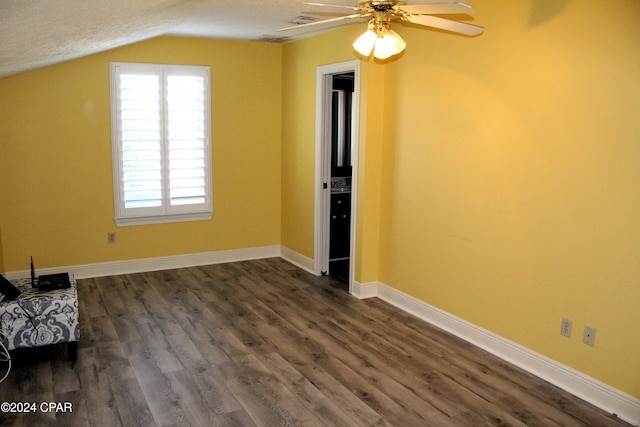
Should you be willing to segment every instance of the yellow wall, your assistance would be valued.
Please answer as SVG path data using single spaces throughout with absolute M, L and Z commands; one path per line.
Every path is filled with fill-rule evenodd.
M 0 209 L 5 269 L 11 271 L 28 269 L 30 254 L 41 268 L 275 245 L 280 243 L 280 166 L 282 46 L 268 44 L 218 41 L 167 37 L 144 42 L 39 70 L 0 80 L 0 191 L 2 198 Z M 210 66 L 212 79 L 212 137 L 214 213 L 212 220 L 173 224 L 115 227 L 113 204 L 109 96 L 109 61 L 194 64 Z M 117 243 L 109 245 L 106 240 L 108 231 L 117 231 Z
M 313 232 L 314 228 L 314 190 L 315 148 L 315 83 L 316 75 L 314 57 L 314 44 L 316 40 L 313 38 L 305 41 L 283 46 L 283 98 L 282 159 L 282 233 L 281 240 L 283 245 L 310 258 L 314 256 Z M 332 62 L 344 61 L 342 56 Z
M 386 114 L 381 207 L 380 281 L 587 374 L 628 393 L 640 398 L 640 335 L 637 329 L 640 317 L 640 34 L 637 29 L 640 3 L 634 0 L 561 2 L 477 0 L 475 19 L 487 28 L 482 37 L 468 38 L 404 27 L 398 31 L 408 43 L 405 55 L 387 65 L 385 83 Z M 597 328 L 595 348 L 581 343 L 584 324 Z M 573 319 L 573 338 L 559 336 L 561 317 Z
M 360 283 L 374 282 L 378 280 L 378 263 L 380 251 L 380 233 L 381 173 L 385 125 L 384 117 L 385 107 L 385 65 L 371 62 L 364 69 L 361 87 L 362 93 L 360 117 L 360 139 L 358 165 L 357 215 L 355 251 L 355 280 Z M 356 36 L 364 30 L 359 26 Z
M 640 340 L 637 333 L 640 299 L 640 161 L 640 34 L 636 29 L 640 8 L 638 1 L 598 2 L 477 0 L 475 19 L 487 29 L 481 37 L 469 38 L 397 24 L 396 28 L 409 44 L 405 53 L 385 64 L 363 63 L 360 177 L 356 281 L 364 282 L 377 280 L 572 367 L 636 397 L 640 397 Z M 315 72 L 317 65 L 354 59 L 349 43 L 363 30 L 355 26 L 284 46 L 283 147 L 283 244 L 312 257 L 313 253 L 313 199 Z M 581 343 L 584 324 L 597 328 L 595 348 Z M 561 317 L 573 319 L 573 338 L 559 336 Z

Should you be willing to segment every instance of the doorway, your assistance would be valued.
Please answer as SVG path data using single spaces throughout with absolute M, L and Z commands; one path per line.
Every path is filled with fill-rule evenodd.
M 319 67 L 317 71 L 316 155 L 316 189 L 314 269 L 316 274 L 331 275 L 343 283 L 345 289 L 352 292 L 355 231 L 355 203 L 357 191 L 357 158 L 359 95 L 359 60 Z
M 352 161 L 353 155 L 352 150 L 353 108 L 354 72 L 332 74 L 331 127 L 330 201 L 329 232 L 329 275 L 348 285 L 351 260 L 350 253 L 351 205 Z

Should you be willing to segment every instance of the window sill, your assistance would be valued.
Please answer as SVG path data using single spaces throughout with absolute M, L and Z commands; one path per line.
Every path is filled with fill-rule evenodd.
M 137 217 L 115 218 L 114 221 L 118 226 L 131 226 L 153 224 L 184 222 L 208 220 L 212 218 L 212 212 L 204 212 L 200 213 L 182 214 L 171 215 L 153 216 Z

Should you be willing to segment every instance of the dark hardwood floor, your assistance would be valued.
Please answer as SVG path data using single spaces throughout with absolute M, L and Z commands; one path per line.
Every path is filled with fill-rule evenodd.
M 180 425 L 203 426 L 483 426 L 487 425 L 568 426 L 622 426 L 627 424 L 533 376 L 378 299 L 359 300 L 348 295 L 335 279 L 311 275 L 278 258 L 138 274 L 78 280 L 81 334 L 77 362 L 67 362 L 64 346 L 13 352 L 14 368 L 0 387 L 0 402 L 36 402 L 39 408 L 33 413 L 0 413 L 0 425 L 129 426 Z M 70 403 L 73 412 L 43 411 L 40 402 Z

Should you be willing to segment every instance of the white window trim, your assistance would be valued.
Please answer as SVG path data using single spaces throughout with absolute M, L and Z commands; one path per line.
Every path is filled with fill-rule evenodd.
M 111 111 L 112 156 L 115 214 L 114 221 L 119 226 L 125 226 L 180 222 L 206 220 L 210 219 L 213 213 L 211 129 L 210 67 L 200 66 L 189 66 L 111 62 L 110 67 Z M 205 157 L 205 203 L 197 205 L 172 206 L 170 212 L 158 213 L 157 211 L 144 208 L 134 208 L 124 209 L 124 198 L 122 148 L 120 141 L 121 127 L 120 129 L 119 86 L 117 76 L 118 67 L 125 67 L 129 70 L 151 71 L 166 70 L 189 73 L 190 69 L 206 75 L 205 104 L 205 139 L 204 143 Z

